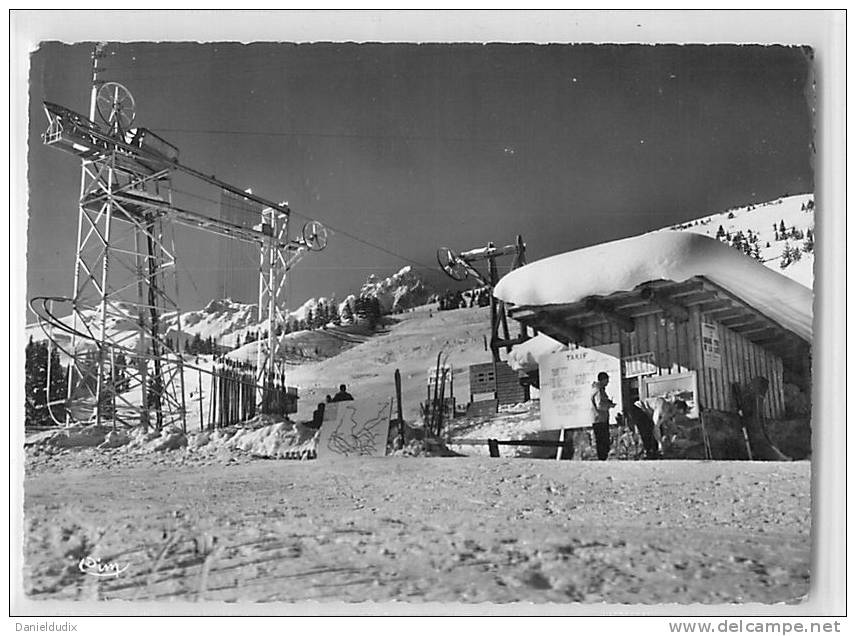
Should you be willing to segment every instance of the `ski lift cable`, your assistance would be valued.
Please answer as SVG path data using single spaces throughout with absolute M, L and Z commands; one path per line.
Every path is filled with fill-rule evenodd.
M 307 137 L 345 139 L 392 140 L 419 141 L 441 141 L 488 144 L 523 144 L 523 139 L 495 138 L 483 138 L 464 136 L 418 135 L 388 134 L 354 133 L 344 132 L 290 131 L 263 131 L 241 130 L 180 128 L 162 127 L 153 129 L 157 134 L 170 133 L 259 136 L 274 137 Z
M 428 270 L 434 270 L 434 265 L 430 266 L 395 252 L 384 247 L 362 238 L 339 227 L 334 226 L 315 216 L 314 218 L 322 222 L 326 228 L 343 235 L 353 240 L 419 267 Z M 172 191 L 196 198 L 212 203 L 220 205 L 220 201 L 172 187 Z M 309 220 L 313 218 L 305 214 L 292 210 L 292 214 L 298 217 Z

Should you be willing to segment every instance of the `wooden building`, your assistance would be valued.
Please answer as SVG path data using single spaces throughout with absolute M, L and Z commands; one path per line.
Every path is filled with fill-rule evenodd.
M 564 343 L 604 351 L 620 358 L 622 403 L 654 395 L 655 386 L 679 386 L 686 381 L 693 382 L 694 415 L 713 420 L 739 411 L 735 387 L 745 386 L 756 378 L 765 378 L 769 384 L 758 414 L 768 421 L 786 418 L 786 383 L 810 396 L 812 291 L 710 237 L 681 232 L 659 232 L 602 244 L 537 261 L 507 275 L 496 288 L 496 295 L 511 306 L 509 315 L 524 325 Z M 594 379 L 576 378 L 577 383 Z
M 620 291 L 604 296 L 591 296 L 573 303 L 544 306 L 518 306 L 509 311 L 511 317 L 565 344 L 574 343 L 588 348 L 609 344 L 619 343 L 624 368 L 631 364 L 647 366 L 648 374 L 630 377 L 623 373 L 622 390 L 627 398 L 638 394 L 638 378 L 649 374 L 660 376 L 696 372 L 699 410 L 737 411 L 732 390 L 732 383 L 745 383 L 758 376 L 765 377 L 771 385 L 764 405 L 764 415 L 769 418 L 783 418 L 785 413 L 784 388 L 784 367 L 788 367 L 801 376 L 810 368 L 810 343 L 779 324 L 754 307 L 701 276 L 681 282 L 661 280 L 644 283 L 629 291 Z M 705 333 L 717 335 L 718 348 L 714 342 L 704 343 Z

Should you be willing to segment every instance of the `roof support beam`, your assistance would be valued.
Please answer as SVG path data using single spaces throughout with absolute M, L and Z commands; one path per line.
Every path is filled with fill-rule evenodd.
M 715 300 L 708 302 L 702 303 L 699 307 L 702 313 L 708 314 L 715 311 L 733 307 L 731 301 L 727 300 Z
M 577 325 L 565 323 L 555 320 L 551 320 L 546 313 L 538 313 L 531 326 L 535 329 L 566 344 L 582 342 L 584 335 L 584 331 Z
M 727 314 L 721 315 L 714 314 L 715 319 L 728 328 L 733 330 L 736 328 L 744 327 L 753 324 L 757 324 L 758 320 L 758 316 L 748 315 L 744 312 L 728 312 Z
M 756 326 L 746 329 L 739 329 L 735 331 L 752 342 L 763 339 L 776 336 L 777 329 L 769 325 L 763 324 L 757 324 Z
M 626 332 L 633 332 L 635 329 L 635 323 L 633 319 L 626 315 L 615 310 L 612 304 L 602 299 L 593 297 L 589 297 L 584 302 L 586 309 L 599 315 L 604 319 L 616 325 Z
M 697 291 L 699 292 L 694 292 L 686 296 L 681 297 L 681 303 L 685 306 L 697 305 L 717 298 L 716 293 L 711 291 Z
M 686 322 L 689 318 L 689 313 L 685 306 L 670 300 L 666 292 L 656 290 L 650 287 L 643 287 L 640 293 L 643 298 L 652 304 L 658 307 L 672 320 L 678 322 Z

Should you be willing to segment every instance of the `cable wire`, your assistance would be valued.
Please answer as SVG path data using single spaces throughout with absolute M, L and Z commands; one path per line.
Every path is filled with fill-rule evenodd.
M 434 270 L 436 266 L 430 265 L 430 266 L 388 249 L 382 246 L 362 238 L 339 227 L 333 226 L 322 219 L 317 217 L 311 217 L 305 214 L 292 210 L 292 214 L 298 217 L 308 220 L 316 219 L 322 222 L 326 228 L 335 232 L 343 235 L 357 242 L 380 251 L 426 270 Z M 172 191 L 219 205 L 219 201 L 172 187 Z

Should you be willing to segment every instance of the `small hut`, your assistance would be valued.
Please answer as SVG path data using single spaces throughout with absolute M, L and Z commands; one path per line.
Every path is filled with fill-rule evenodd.
M 541 339 L 520 346 L 511 359 L 537 359 L 541 368 L 542 428 L 588 428 L 583 410 L 560 404 L 562 399 L 581 399 L 596 375 L 595 366 L 607 366 L 614 380 L 610 386 L 620 404 L 661 395 L 679 395 L 691 401 L 691 416 L 701 431 L 689 435 L 686 445 L 694 450 L 681 456 L 736 458 L 742 450 L 729 430 L 740 436 L 747 423 L 738 418 L 751 411 L 761 422 L 765 435 L 778 430 L 785 438 L 791 456 L 805 456 L 810 450 L 808 415 L 787 426 L 796 413 L 789 401 L 796 395 L 807 402 L 810 391 L 812 324 L 812 291 L 713 238 L 685 232 L 657 232 L 573 251 L 531 263 L 505 276 L 495 289 L 495 296 L 512 306 L 509 316 L 579 353 L 564 352 L 569 368 L 565 368 Z M 578 351 L 596 352 L 587 357 Z

